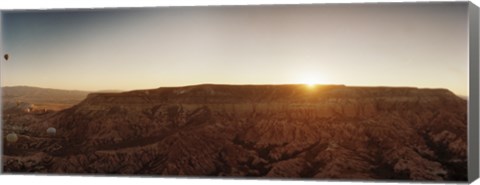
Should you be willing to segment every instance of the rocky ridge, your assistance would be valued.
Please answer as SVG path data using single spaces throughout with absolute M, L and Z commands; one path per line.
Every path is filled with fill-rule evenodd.
M 4 144 L 3 166 L 4 172 L 74 173 L 208 176 L 241 176 L 285 178 L 360 179 L 397 179 L 465 181 L 467 172 L 467 102 L 445 89 L 394 88 L 390 87 L 349 87 L 341 85 L 309 87 L 302 85 L 205 85 L 132 91 L 121 93 L 90 93 L 85 100 L 70 108 L 40 117 L 28 115 L 22 117 L 32 117 L 24 129 L 17 143 Z M 44 131 L 49 127 L 57 127 L 57 136 L 49 138 Z

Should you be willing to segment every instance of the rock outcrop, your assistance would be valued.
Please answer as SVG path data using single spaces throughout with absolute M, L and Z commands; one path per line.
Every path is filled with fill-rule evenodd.
M 120 93 L 92 93 L 85 100 L 71 108 L 39 117 L 34 116 L 24 128 L 17 143 L 4 144 L 3 166 L 4 172 L 77 173 L 203 176 L 239 176 L 285 178 L 358 179 L 399 179 L 465 181 L 467 173 L 467 102 L 447 90 L 435 89 L 377 87 L 348 87 L 340 85 L 320 86 L 310 89 L 302 85 L 200 85 L 183 87 L 142 90 Z M 56 128 L 57 136 L 48 136 L 45 130 L 50 127 Z

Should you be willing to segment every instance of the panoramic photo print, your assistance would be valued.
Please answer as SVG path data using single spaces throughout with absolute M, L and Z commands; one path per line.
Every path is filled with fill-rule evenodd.
M 2 173 L 16 174 L 146 176 L 163 177 L 260 178 L 275 179 L 356 180 L 467 181 L 468 51 L 468 2 L 447 3 L 405 3 L 215 6 L 102 9 L 4 11 L 2 15 L 2 52 L 1 73 Z

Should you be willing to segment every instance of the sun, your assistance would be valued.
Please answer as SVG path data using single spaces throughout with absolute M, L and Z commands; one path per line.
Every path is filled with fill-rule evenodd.
M 324 84 L 325 82 L 324 78 L 318 74 L 304 74 L 299 78 L 299 82 L 302 84 L 304 84 L 309 88 L 313 88 L 320 84 Z
M 315 87 L 318 83 L 314 81 L 307 81 L 303 83 L 308 87 L 311 88 Z

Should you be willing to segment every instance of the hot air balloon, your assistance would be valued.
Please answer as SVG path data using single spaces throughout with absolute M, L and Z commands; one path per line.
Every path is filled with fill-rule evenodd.
M 5 60 L 8 60 L 9 59 L 9 55 L 7 54 L 5 54 L 4 57 Z
M 17 134 L 13 133 L 11 133 L 6 136 L 6 140 L 11 143 L 13 143 L 17 142 L 18 138 Z
M 50 127 L 46 130 L 47 132 L 47 134 L 51 136 L 55 136 L 56 134 L 56 129 L 52 127 Z

